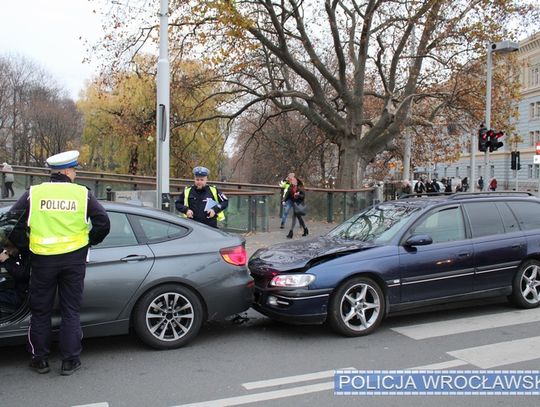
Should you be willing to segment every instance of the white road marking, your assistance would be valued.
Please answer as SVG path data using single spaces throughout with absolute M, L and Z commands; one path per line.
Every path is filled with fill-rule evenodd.
M 457 367 L 466 365 L 469 363 L 468 362 L 461 360 L 456 359 L 452 360 L 428 365 L 420 366 L 409 368 L 403 370 L 443 370 Z
M 309 381 L 331 377 L 333 377 L 335 373 L 335 370 L 328 370 L 324 371 L 299 375 L 266 380 L 244 383 L 242 386 L 248 390 L 268 387 L 272 387 L 287 384 Z M 347 368 L 341 368 L 336 370 L 357 370 L 353 367 L 349 367 Z
M 446 353 L 457 359 L 421 366 L 407 368 L 402 370 L 441 370 L 450 369 L 469 364 L 484 369 L 536 359 L 540 359 L 540 337 L 535 337 L 452 351 Z M 393 330 L 415 339 L 423 339 L 442 336 L 540 321 L 540 309 L 515 311 L 445 321 L 393 328 Z M 334 389 L 334 381 L 320 383 L 219 399 L 179 405 L 173 407 L 220 407 L 240 405 L 327 391 Z M 335 370 L 323 371 L 293 376 L 249 382 L 242 385 L 245 389 L 250 390 L 310 381 L 334 376 Z M 355 370 L 355 368 L 335 369 L 338 370 Z
M 402 370 L 440 370 L 449 369 L 470 364 L 485 369 L 540 358 L 540 337 L 522 339 L 453 351 L 446 353 L 458 359 L 421 366 L 406 368 Z M 334 390 L 334 381 L 320 383 L 246 395 L 180 405 L 174 407 L 220 407 L 241 405 L 325 391 Z M 260 381 L 246 383 L 242 385 L 248 390 L 314 380 L 334 376 L 334 370 L 324 371 L 300 375 Z M 355 368 L 335 369 L 338 370 L 355 370 Z
M 73 406 L 71 407 L 109 407 L 109 403 L 107 402 L 102 402 L 98 403 L 89 404 Z
M 497 343 L 453 351 L 446 353 L 452 356 L 484 369 L 494 368 L 493 367 L 512 364 L 536 359 L 540 359 L 540 336 Z
M 534 309 L 522 310 L 470 317 L 407 326 L 391 328 L 394 331 L 414 339 L 419 340 L 450 335 L 515 325 L 536 322 L 540 322 L 540 308 Z
M 232 406 L 258 402 L 271 400 L 318 392 L 334 389 L 334 381 L 310 385 L 308 385 L 286 389 L 272 391 L 253 394 L 215 400 L 181 405 L 174 407 L 219 407 Z
M 330 390 L 334 390 L 334 381 L 330 381 L 321 383 L 265 392 L 201 402 L 179 405 L 173 407 L 218 407 L 233 406 L 277 399 Z M 274 386 L 329 377 L 334 377 L 335 370 L 329 370 L 307 374 L 247 383 L 242 385 L 247 389 L 251 389 Z M 454 367 L 467 364 L 466 362 L 455 360 L 419 367 L 409 368 L 403 370 L 434 370 Z M 351 367 L 337 370 L 357 370 Z

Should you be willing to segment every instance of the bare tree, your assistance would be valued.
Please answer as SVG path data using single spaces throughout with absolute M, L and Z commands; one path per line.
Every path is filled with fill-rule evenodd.
M 79 144 L 80 138 L 82 131 L 82 115 L 78 110 L 73 100 L 63 97 L 58 90 L 37 87 L 33 89 L 31 93 L 29 105 L 32 109 L 26 115 L 31 127 L 31 133 L 33 148 L 30 154 L 33 162 L 39 165 L 44 165 L 47 157 L 61 152 L 71 147 L 73 148 Z
M 73 101 L 68 99 L 47 73 L 36 64 L 23 57 L 17 56 L 0 56 L 0 131 L 1 153 L 4 160 L 25 165 L 35 164 L 42 165 L 47 156 L 61 151 L 69 147 L 76 147 L 81 133 L 81 117 L 77 110 Z
M 520 18 L 522 28 L 527 20 L 533 22 L 538 10 L 524 1 L 502 0 L 497 2 L 485 0 L 256 0 L 195 0 L 171 2 L 172 34 L 178 55 L 199 54 L 204 46 L 204 58 L 217 75 L 212 80 L 221 83 L 220 91 L 213 96 L 221 99 L 221 113 L 204 119 L 234 119 L 249 111 L 252 106 L 269 101 L 281 112 L 297 111 L 326 133 L 327 139 L 339 147 L 338 185 L 342 187 L 358 187 L 367 165 L 381 151 L 395 149 L 394 140 L 404 128 L 413 125 L 432 125 L 445 106 L 456 101 L 455 89 L 437 87 L 471 60 L 484 56 L 486 40 L 495 41 L 503 35 L 515 38 L 516 33 L 507 28 L 511 19 Z M 155 23 L 148 21 L 148 25 L 137 27 L 137 34 L 131 37 L 118 34 L 123 39 L 122 47 L 113 47 L 115 58 L 133 54 L 148 39 L 155 38 Z M 421 115 L 411 107 L 425 100 L 432 110 Z

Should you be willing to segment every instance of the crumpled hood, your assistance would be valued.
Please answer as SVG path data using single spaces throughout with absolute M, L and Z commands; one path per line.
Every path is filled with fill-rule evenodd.
M 352 252 L 374 247 L 373 243 L 359 241 L 338 239 L 324 236 L 308 240 L 298 240 L 276 244 L 268 248 L 260 249 L 254 253 L 249 262 L 249 267 L 252 272 L 256 272 L 275 271 L 279 272 L 296 269 L 301 269 L 310 263 L 327 256 L 347 252 Z

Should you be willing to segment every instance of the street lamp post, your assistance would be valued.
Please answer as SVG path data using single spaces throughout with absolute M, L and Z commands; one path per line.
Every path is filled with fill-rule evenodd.
M 503 54 L 517 51 L 519 48 L 519 44 L 511 41 L 502 41 L 500 42 L 492 43 L 488 44 L 487 51 L 486 87 L 486 101 L 485 122 L 485 126 L 489 131 L 491 128 L 491 92 L 492 70 L 492 53 L 499 53 Z M 486 188 L 489 186 L 489 180 L 490 179 L 489 172 L 489 148 L 487 148 L 484 157 L 484 184 Z M 475 180 L 470 181 L 475 183 Z M 471 174 L 473 169 L 471 167 Z
M 156 131 L 157 135 L 156 139 L 157 155 L 157 177 L 156 182 L 157 208 L 162 209 L 169 210 L 170 200 L 170 174 L 169 133 L 170 91 L 170 73 L 168 49 L 168 0 L 160 0 L 160 9 L 159 56 L 157 66 L 157 115 Z

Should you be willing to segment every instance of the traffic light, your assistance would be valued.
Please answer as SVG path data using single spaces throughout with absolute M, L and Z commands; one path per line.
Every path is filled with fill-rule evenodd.
M 520 152 L 518 151 L 512 151 L 511 154 L 511 169 L 514 170 L 519 170 L 521 169 L 520 160 Z
M 487 145 L 489 148 L 490 152 L 496 151 L 503 146 L 503 143 L 498 140 L 504 136 L 504 132 L 500 131 L 496 132 L 492 130 L 487 131 L 487 135 L 489 138 L 489 143 L 488 141 Z
M 486 143 L 487 141 L 487 135 L 486 137 L 487 128 L 483 125 L 482 124 L 478 132 L 478 150 L 484 153 L 487 149 Z

